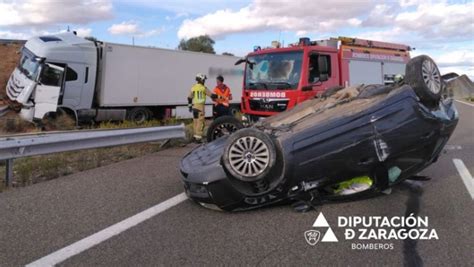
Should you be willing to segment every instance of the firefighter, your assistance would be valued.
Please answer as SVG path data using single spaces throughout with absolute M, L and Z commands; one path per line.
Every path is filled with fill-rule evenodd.
M 192 87 L 189 95 L 188 96 L 188 105 L 189 111 L 193 113 L 193 118 L 194 140 L 199 143 L 202 139 L 203 132 L 205 124 L 205 107 L 206 95 L 212 98 L 216 98 L 211 93 L 205 86 L 205 80 L 207 79 L 206 75 L 200 73 L 196 75 L 196 84 Z
M 229 105 L 229 101 L 232 100 L 232 96 L 230 88 L 225 84 L 224 83 L 224 79 L 222 75 L 220 75 L 216 77 L 216 82 L 217 84 L 213 91 L 213 93 L 218 97 L 214 99 L 214 118 L 217 118 L 221 116 L 230 115 Z

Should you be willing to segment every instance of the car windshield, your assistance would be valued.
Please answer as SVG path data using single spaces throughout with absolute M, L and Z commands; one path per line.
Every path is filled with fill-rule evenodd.
M 32 80 L 36 80 L 40 64 L 40 58 L 35 56 L 34 55 L 33 53 L 28 50 L 29 49 L 23 48 L 21 58 L 18 66 L 19 70 L 24 74 L 30 79 Z
M 302 61 L 302 51 L 294 51 L 296 52 L 273 53 L 258 55 L 248 57 L 246 72 L 245 85 L 246 89 L 269 89 L 273 90 L 278 89 L 296 89 L 300 80 Z

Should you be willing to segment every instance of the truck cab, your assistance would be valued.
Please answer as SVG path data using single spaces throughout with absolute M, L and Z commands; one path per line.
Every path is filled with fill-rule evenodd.
M 94 43 L 79 37 L 70 32 L 53 36 L 41 36 L 32 38 L 26 43 L 21 52 L 20 62 L 11 75 L 6 88 L 7 95 L 11 103 L 22 108 L 20 114 L 23 119 L 30 121 L 42 119 L 46 114 L 56 112 L 59 107 L 77 116 L 75 111 L 82 108 L 90 108 L 93 100 L 97 63 L 97 50 Z
M 245 68 L 241 108 L 247 120 L 254 121 L 262 117 L 266 117 L 292 108 L 296 105 L 306 100 L 317 96 L 329 88 L 336 86 L 345 86 L 362 83 L 388 83 L 393 82 L 393 77 L 397 74 L 404 74 L 405 63 L 409 61 L 409 46 L 351 38 L 340 37 L 327 40 L 312 41 L 308 38 L 301 38 L 298 43 L 285 47 L 280 47 L 278 42 L 272 43 L 273 47 L 262 49 L 256 46 L 253 52 L 240 61 L 246 63 Z

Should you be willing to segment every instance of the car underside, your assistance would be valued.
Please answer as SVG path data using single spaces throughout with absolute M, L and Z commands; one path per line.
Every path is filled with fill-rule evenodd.
M 344 88 L 340 87 L 329 89 L 315 99 L 306 101 L 290 110 L 268 118 L 252 126 L 221 137 L 212 142 L 199 146 L 183 157 L 180 167 L 186 192 L 190 198 L 204 206 L 229 211 L 246 210 L 278 203 L 293 203 L 298 210 L 306 210 L 327 201 L 356 199 L 379 194 L 394 185 L 417 174 L 436 160 L 457 125 L 458 114 L 452 100 L 441 97 L 442 81 L 426 81 L 422 71 L 428 57 L 414 59 L 408 64 L 405 79 L 394 85 L 362 85 Z M 417 66 L 422 74 L 413 76 L 409 71 L 418 72 Z M 363 187 L 354 186 L 363 183 Z

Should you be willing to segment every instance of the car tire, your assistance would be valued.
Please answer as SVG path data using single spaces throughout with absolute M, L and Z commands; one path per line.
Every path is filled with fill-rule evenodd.
M 243 124 L 233 116 L 223 116 L 213 120 L 213 121 L 208 128 L 206 138 L 207 136 L 207 142 L 211 142 L 218 138 L 223 137 L 221 136 L 229 135 L 243 128 L 244 128 Z
M 439 70 L 437 66 L 433 60 L 429 57 L 425 55 L 421 55 L 414 58 L 409 61 L 406 66 L 405 75 L 405 83 L 411 86 L 423 104 L 428 106 L 433 107 L 437 106 L 442 94 L 443 90 L 443 81 Z
M 253 128 L 247 128 L 235 132 L 229 139 L 226 147 L 224 151 L 222 159 L 224 167 L 229 174 L 236 179 L 245 182 L 257 182 L 268 175 L 274 167 L 276 162 L 276 148 L 274 143 L 270 136 L 265 133 Z
M 138 124 L 144 123 L 146 121 L 150 120 L 152 116 L 152 112 L 147 108 L 143 107 L 137 107 L 127 110 L 127 120 L 131 121 Z

